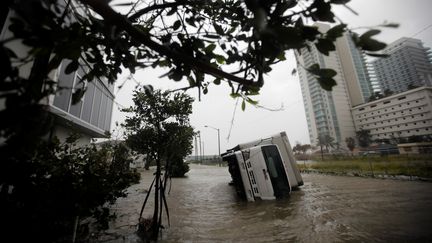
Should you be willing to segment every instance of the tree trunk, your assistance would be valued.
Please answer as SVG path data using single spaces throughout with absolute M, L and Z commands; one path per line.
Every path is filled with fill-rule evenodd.
M 155 183 L 154 212 L 152 220 L 151 233 L 150 231 L 151 236 L 151 240 L 157 240 L 159 231 L 160 224 L 159 219 L 159 212 L 160 188 L 161 184 L 160 186 L 161 165 L 160 160 L 158 157 L 156 161 L 156 166 Z

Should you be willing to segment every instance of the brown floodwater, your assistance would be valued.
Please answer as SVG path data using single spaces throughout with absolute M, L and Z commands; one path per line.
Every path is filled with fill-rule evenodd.
M 432 242 L 432 183 L 427 182 L 391 180 L 312 174 L 303 174 L 304 185 L 298 190 L 292 192 L 289 198 L 279 200 L 248 203 L 238 198 L 235 194 L 234 188 L 228 185 L 230 177 L 226 167 L 192 165 L 188 177 L 173 179 L 168 201 L 170 207 L 171 225 L 164 230 L 161 237 L 161 242 Z M 110 229 L 100 236 L 99 241 L 110 242 L 140 242 L 134 233 L 139 212 L 152 172 L 144 172 L 142 182 L 129 188 L 129 197 L 118 200 L 114 208 L 118 216 L 117 220 L 113 222 Z M 145 213 L 151 215 L 151 203 Z

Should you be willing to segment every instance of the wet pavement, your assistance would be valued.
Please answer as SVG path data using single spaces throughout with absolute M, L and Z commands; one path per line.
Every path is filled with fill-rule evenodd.
M 312 174 L 303 174 L 304 185 L 299 190 L 292 192 L 290 197 L 282 200 L 248 203 L 237 198 L 233 188 L 228 185 L 230 177 L 226 167 L 192 165 L 188 177 L 173 179 L 171 191 L 168 197 L 168 203 L 170 207 L 171 225 L 162 232 L 161 242 L 432 242 L 432 182 L 404 181 Z M 148 186 L 151 182 L 153 171 L 144 171 L 140 184 L 134 185 L 128 189 L 129 196 L 118 200 L 113 208 L 118 218 L 112 223 L 110 229 L 102 233 L 96 242 L 141 242 L 135 234 L 138 217 Z M 144 214 L 148 216 L 152 215 L 152 196 Z

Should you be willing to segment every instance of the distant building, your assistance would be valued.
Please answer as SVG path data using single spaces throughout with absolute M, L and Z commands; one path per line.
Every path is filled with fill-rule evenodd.
M 110 130 L 110 126 L 113 107 L 114 95 L 114 85 L 105 80 L 96 79 L 91 82 L 80 82 L 80 78 L 86 73 L 86 68 L 83 64 L 76 72 L 65 74 L 65 68 L 69 61 L 63 61 L 60 65 L 58 69 L 51 73 L 52 80 L 57 81 L 57 92 L 46 99 L 46 102 L 55 118 L 54 124 L 49 136 L 57 136 L 62 141 L 72 133 L 77 133 L 82 137 L 78 142 L 82 144 L 90 143 L 91 138 L 100 138 L 107 137 L 107 134 Z M 0 12 L 0 40 L 8 39 L 12 34 L 7 27 L 11 24 L 10 18 L 14 16 L 13 12 L 3 8 Z M 7 46 L 15 52 L 20 57 L 26 57 L 29 48 L 18 41 L 7 42 Z M 72 104 L 72 93 L 78 88 L 86 88 L 87 90 L 81 100 L 76 104 Z M 27 77 L 30 73 L 33 63 L 28 63 L 19 69 L 21 77 Z M 4 108 L 4 102 L 0 99 L 0 110 Z
M 334 138 L 337 143 L 345 148 L 345 138 L 355 136 L 355 129 L 353 120 L 351 114 L 351 107 L 360 104 L 365 103 L 367 99 L 373 92 L 364 58 L 360 52 L 355 47 L 348 35 L 345 35 L 336 41 L 336 51 L 330 52 L 329 56 L 322 55 L 312 44 L 309 52 L 306 48 L 301 50 L 301 54 L 296 54 L 297 64 L 307 121 L 310 140 L 312 144 L 316 143 L 320 135 L 328 135 Z M 319 64 L 321 68 L 329 68 L 334 70 L 338 73 L 334 78 L 337 83 L 331 92 L 323 90 L 314 76 L 306 71 L 303 67 L 309 67 L 315 63 Z M 330 27 L 324 24 L 316 24 L 319 28 L 321 32 L 326 32 Z
M 372 62 L 377 80 L 382 91 L 390 90 L 396 93 L 404 92 L 405 91 L 412 87 L 428 86 L 432 86 L 432 74 L 431 53 L 430 49 L 423 46 L 421 40 L 404 37 L 388 45 L 388 47 L 382 52 L 391 56 L 384 58 L 379 58 Z
M 407 138 L 413 136 L 432 136 L 432 87 L 421 87 L 400 93 L 374 101 L 353 107 L 352 112 L 356 129 L 357 130 L 361 129 L 370 131 L 371 138 L 374 140 L 380 139 Z

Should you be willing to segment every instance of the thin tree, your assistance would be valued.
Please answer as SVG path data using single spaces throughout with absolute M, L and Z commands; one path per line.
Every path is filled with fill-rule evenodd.
M 149 223 L 144 219 L 141 218 L 148 198 L 144 201 L 140 216 L 140 226 L 139 231 L 145 239 L 157 240 L 159 230 L 162 226 L 162 214 L 164 205 L 169 220 L 169 215 L 165 197 L 165 190 L 172 159 L 179 159 L 183 160 L 186 155 L 192 152 L 192 148 L 193 130 L 189 123 L 189 116 L 192 112 L 192 106 L 193 98 L 183 93 L 175 93 L 163 92 L 159 90 L 154 91 L 151 87 L 147 87 L 134 92 L 134 106 L 122 110 L 133 114 L 126 119 L 124 125 L 127 137 L 126 142 L 131 148 L 153 160 L 156 162 L 156 167 L 155 178 L 148 191 L 149 196 L 154 186 L 154 205 L 153 216 Z M 162 164 L 164 164 L 165 172 L 162 178 Z
M 356 144 L 355 139 L 351 137 L 347 137 L 345 140 L 346 144 L 348 148 L 351 152 L 351 155 L 353 155 L 353 152 Z
M 360 147 L 365 148 L 369 147 L 369 146 L 372 141 L 371 137 L 370 132 L 369 130 L 360 129 L 360 130 L 356 132 L 356 136 Z

